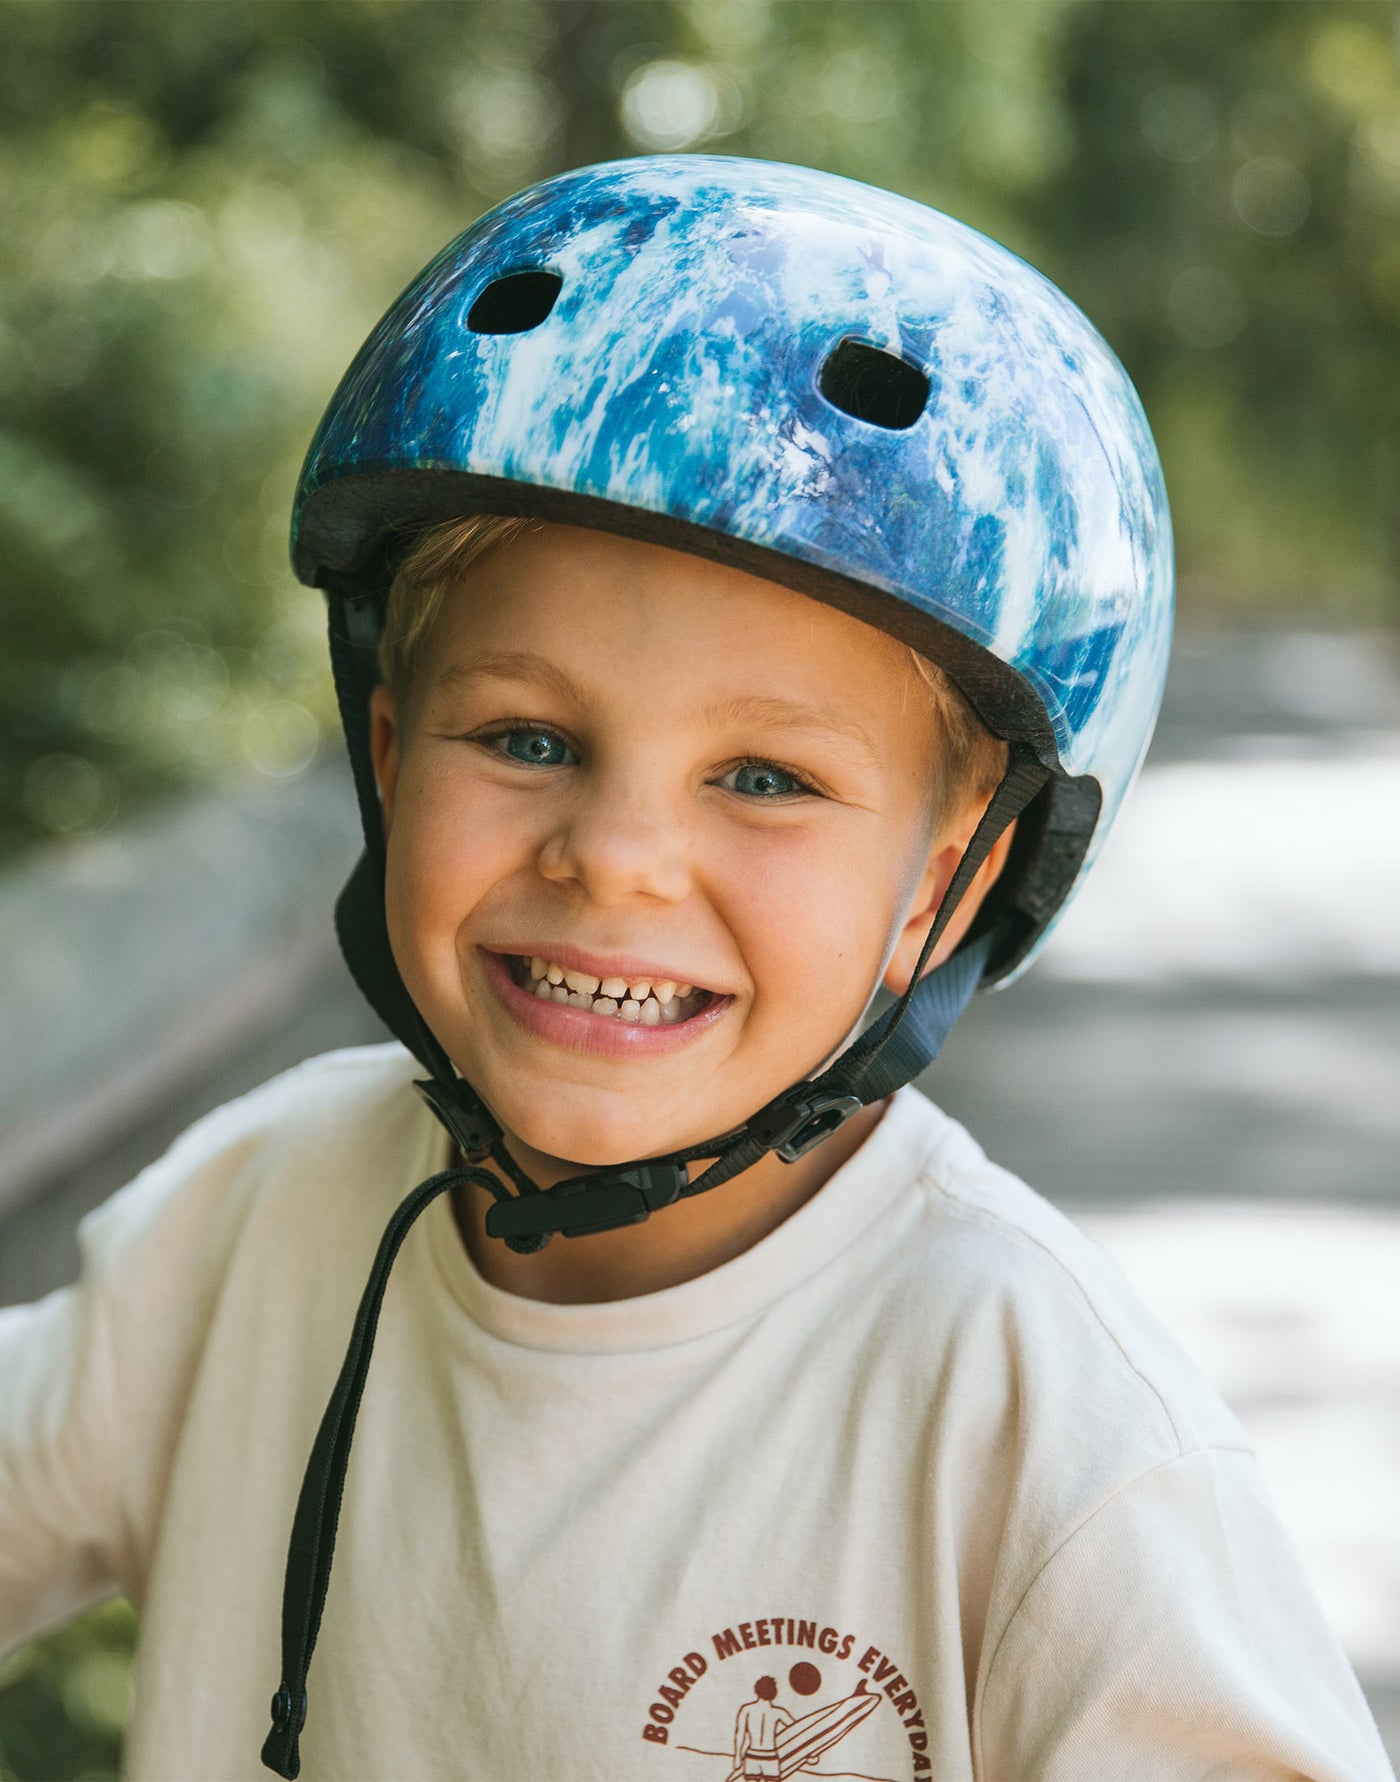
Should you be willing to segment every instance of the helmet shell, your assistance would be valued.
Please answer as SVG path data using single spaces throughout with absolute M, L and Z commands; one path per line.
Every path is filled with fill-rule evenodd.
M 726 559 L 845 607 L 940 659 L 994 731 L 1030 742 L 1056 775 L 1034 847 L 1018 869 L 1030 929 L 999 975 L 1026 963 L 1090 862 L 1143 757 L 1160 701 L 1170 641 L 1173 575 L 1168 503 L 1149 426 L 1127 374 L 1087 319 L 1055 286 L 1002 246 L 930 208 L 831 174 L 735 157 L 645 157 L 570 172 L 523 192 L 481 218 L 428 266 L 378 324 L 341 383 L 309 451 L 296 501 L 292 559 L 303 581 L 355 592 L 383 586 L 388 543 L 412 523 L 470 511 L 526 511 L 649 537 Z M 861 420 L 823 393 L 823 368 L 844 341 L 882 350 L 927 378 L 928 400 L 910 425 Z M 482 332 L 468 320 L 486 287 L 525 270 L 553 274 L 558 296 L 541 320 L 517 332 Z

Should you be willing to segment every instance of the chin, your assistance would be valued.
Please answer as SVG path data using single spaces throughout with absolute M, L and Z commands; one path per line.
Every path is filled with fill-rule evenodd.
M 555 1109 L 545 1118 L 522 1109 L 517 1121 L 502 1112 L 509 1132 L 522 1144 L 544 1157 L 570 1168 L 598 1168 L 626 1163 L 649 1153 L 663 1153 L 686 1141 L 658 1132 L 654 1124 L 638 1122 L 634 1112 L 624 1119 L 611 1120 L 594 1114 L 571 1118 Z
M 662 1154 L 677 1147 L 669 1142 L 637 1138 L 630 1141 L 605 1134 L 575 1131 L 566 1133 L 528 1131 L 512 1133 L 518 1141 L 569 1174 L 627 1164 L 649 1153 Z
M 547 1110 L 526 1101 L 512 1107 L 507 1099 L 497 1109 L 498 1116 L 514 1138 L 540 1155 L 562 1165 L 582 1169 L 614 1166 L 650 1156 L 662 1155 L 727 1129 L 717 1117 L 705 1125 L 689 1119 L 682 1126 L 673 1109 L 669 1117 L 639 1109 L 634 1101 L 611 1109 L 590 1099 L 574 1106 L 558 1097 Z

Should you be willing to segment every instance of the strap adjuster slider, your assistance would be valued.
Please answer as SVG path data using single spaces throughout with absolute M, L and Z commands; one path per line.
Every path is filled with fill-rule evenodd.
M 748 1122 L 748 1132 L 785 1162 L 794 1162 L 829 1136 L 864 1106 L 858 1096 L 832 1092 L 820 1092 L 804 1095 L 788 1092 L 763 1109 Z

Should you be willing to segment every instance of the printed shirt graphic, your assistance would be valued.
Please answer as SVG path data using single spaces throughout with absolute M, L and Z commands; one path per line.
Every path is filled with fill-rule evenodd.
M 741 1776 L 781 1775 L 776 1746 L 778 1734 L 793 1724 L 793 1717 L 785 1709 L 775 1706 L 772 1701 L 757 1697 L 740 1708 L 735 1731 L 734 1759 L 735 1773 Z
M 768 1782 L 802 1774 L 864 1782 L 899 1782 L 931 1772 L 930 1735 L 915 1692 L 902 1672 L 878 1649 L 817 1620 L 776 1616 L 741 1622 L 713 1633 L 708 1641 L 709 1655 L 693 1649 L 672 1669 L 642 1728 L 643 1741 L 668 1750 L 667 1775 L 739 1782 Z M 746 1694 L 734 1720 L 732 1753 L 713 1742 L 738 1688 Z M 751 1667 L 760 1645 L 772 1647 L 771 1669 L 755 1677 Z M 804 1649 L 821 1655 L 822 1665 L 793 1653 Z
M 857 1154 L 776 1231 L 730 1263 L 672 1289 L 600 1305 L 552 1305 L 493 1290 L 473 1268 L 443 1199 L 410 1232 L 388 1284 L 346 1487 L 302 1745 L 303 1777 L 486 1782 L 743 1782 L 752 1773 L 899 1782 L 1056 1775 L 1092 1782 L 1197 1782 L 1207 1767 L 1238 1778 L 1295 1773 L 1317 1782 L 1381 1782 L 1391 1774 L 1361 1698 L 1229 1413 L 1093 1245 L 913 1090 L 901 1091 Z M 258 1782 L 278 1653 L 286 1542 L 307 1460 L 386 1220 L 409 1190 L 444 1165 L 447 1140 L 412 1088 L 417 1065 L 393 1044 L 320 1057 L 215 1113 L 83 1225 L 84 1280 L 35 1306 L 0 1310 L 0 1650 L 118 1586 L 141 1606 L 142 1628 L 125 1782 Z M 772 1709 L 735 1761 L 741 1712 L 762 1701 Z

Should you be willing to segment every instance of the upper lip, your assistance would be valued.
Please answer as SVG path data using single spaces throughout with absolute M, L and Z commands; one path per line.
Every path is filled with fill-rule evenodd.
M 600 979 L 619 978 L 632 983 L 643 981 L 654 983 L 684 983 L 717 995 L 728 994 L 714 989 L 688 973 L 668 965 L 664 967 L 634 955 L 592 954 L 573 946 L 555 941 L 540 943 L 531 941 L 491 947 L 485 949 L 498 954 L 545 959 L 564 968 L 593 975 Z

